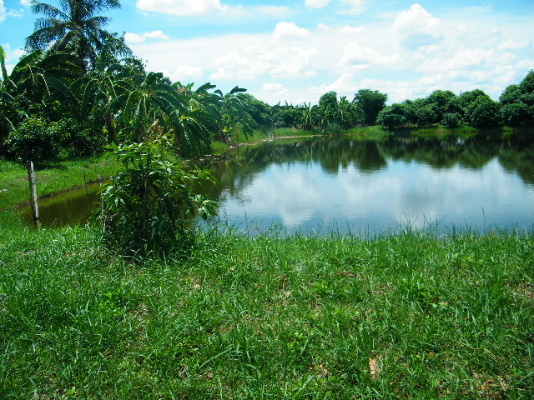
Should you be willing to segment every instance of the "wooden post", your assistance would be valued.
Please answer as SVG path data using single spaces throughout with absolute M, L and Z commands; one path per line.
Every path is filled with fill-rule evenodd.
M 38 200 L 37 181 L 35 173 L 34 166 L 31 160 L 28 167 L 29 178 L 30 190 L 30 199 L 33 212 L 34 220 L 36 224 L 37 229 L 40 229 L 40 220 Z

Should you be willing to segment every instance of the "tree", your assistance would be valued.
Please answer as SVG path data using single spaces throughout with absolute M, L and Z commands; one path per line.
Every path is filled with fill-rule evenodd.
M 111 18 L 98 15 L 97 14 L 108 9 L 120 8 L 120 2 L 116 0 L 60 0 L 60 9 L 52 5 L 34 0 L 32 4 L 32 11 L 37 14 L 44 14 L 43 18 L 36 19 L 35 30 L 26 40 L 26 49 L 29 51 L 49 49 L 50 52 L 69 52 L 75 55 L 78 64 L 85 71 L 93 69 L 96 63 L 99 54 L 106 45 L 113 44 L 113 53 L 123 55 L 131 55 L 131 51 L 126 45 L 123 40 L 103 29 L 109 22 Z
M 503 122 L 507 125 L 513 126 L 534 125 L 534 71 L 530 71 L 519 85 L 514 84 L 507 87 L 500 97 L 501 111 Z
M 436 90 L 428 96 L 425 100 L 426 105 L 431 106 L 436 116 L 436 120 L 432 122 L 438 123 L 443 120 L 446 114 L 452 114 L 457 113 L 460 109 L 457 98 L 456 94 L 451 91 Z
M 242 133 L 246 138 L 253 133 L 255 122 L 251 115 L 245 110 L 247 109 L 246 102 L 238 95 L 246 92 L 246 89 L 236 86 L 229 92 L 223 95 L 223 93 L 219 90 L 214 91 L 220 96 L 222 123 L 219 130 L 220 138 L 228 142 L 231 138 L 238 139 L 240 133 Z
M 376 90 L 362 89 L 357 92 L 354 97 L 353 102 L 363 113 L 365 122 L 368 125 L 374 125 L 376 122 L 379 113 L 385 106 L 388 96 Z
M 470 107 L 468 116 L 469 120 L 469 124 L 474 127 L 480 128 L 485 127 L 493 127 L 498 125 L 501 120 L 500 113 L 500 108 L 499 104 L 488 97 L 480 96 L 472 103 Z
M 324 133 L 330 132 L 337 133 L 336 131 L 339 131 L 340 127 L 340 119 L 338 103 L 337 96 L 337 92 L 331 91 L 322 95 L 319 101 L 318 108 L 319 119 L 319 123 Z
M 402 108 L 400 104 L 395 104 L 386 107 L 379 112 L 377 119 L 377 124 L 381 125 L 389 129 L 398 128 L 406 124 L 407 120 L 404 114 L 404 110 Z

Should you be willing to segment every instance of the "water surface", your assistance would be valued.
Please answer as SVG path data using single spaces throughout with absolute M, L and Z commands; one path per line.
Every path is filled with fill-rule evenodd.
M 436 229 L 441 232 L 467 229 L 485 232 L 492 228 L 507 229 L 532 229 L 534 209 L 534 153 L 531 142 L 524 138 L 478 137 L 472 138 L 395 138 L 380 142 L 358 141 L 342 138 L 324 138 L 284 144 L 270 143 L 257 148 L 241 148 L 235 158 L 216 166 L 216 174 L 221 182 L 220 188 L 211 194 L 220 199 L 220 215 L 238 228 L 254 234 L 265 232 L 274 226 L 288 232 L 331 232 L 375 235 L 401 227 Z

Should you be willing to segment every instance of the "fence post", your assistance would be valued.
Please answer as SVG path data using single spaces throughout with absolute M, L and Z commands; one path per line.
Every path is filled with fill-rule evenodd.
M 40 222 L 39 207 L 38 200 L 37 181 L 33 163 L 34 162 L 30 161 L 28 167 L 29 178 L 30 190 L 30 199 L 33 212 L 34 221 L 35 221 L 37 229 L 40 229 Z

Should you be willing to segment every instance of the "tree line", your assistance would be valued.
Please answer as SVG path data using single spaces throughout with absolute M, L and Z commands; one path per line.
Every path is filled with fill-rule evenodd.
M 257 99 L 238 86 L 225 95 L 209 82 L 196 88 L 190 83 L 173 82 L 161 73 L 146 71 L 142 60 L 136 57 L 126 44 L 123 37 L 104 30 L 110 18 L 100 15 L 102 11 L 120 7 L 119 0 L 69 0 L 60 3 L 61 9 L 39 1 L 33 1 L 32 11 L 40 16 L 35 23 L 35 30 L 26 40 L 26 53 L 8 75 L 5 63 L 7 54 L 0 46 L 0 62 L 2 70 L 0 85 L 0 155 L 25 160 L 31 159 L 35 161 L 63 156 L 88 156 L 102 151 L 105 146 L 114 143 L 135 143 L 163 134 L 169 136 L 177 153 L 185 157 L 193 157 L 209 151 L 213 139 L 229 142 L 238 135 L 250 135 L 255 129 L 268 130 L 275 128 L 299 128 L 318 131 L 325 134 L 337 133 L 353 127 L 377 124 L 387 128 L 426 127 L 438 124 L 451 128 L 467 125 L 475 127 L 514 126 L 534 126 L 534 71 L 529 72 L 521 83 L 508 86 L 496 102 L 479 88 L 458 95 L 446 90 L 437 90 L 425 98 L 386 105 L 388 95 L 372 89 L 360 89 L 351 100 L 332 91 L 321 96 L 317 104 L 279 104 L 272 106 Z

